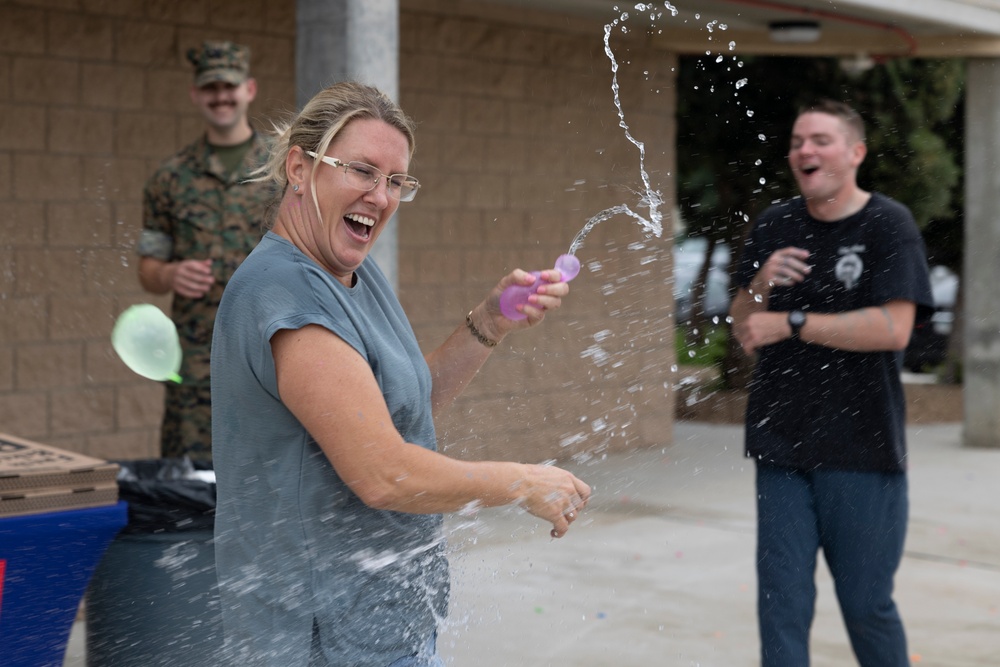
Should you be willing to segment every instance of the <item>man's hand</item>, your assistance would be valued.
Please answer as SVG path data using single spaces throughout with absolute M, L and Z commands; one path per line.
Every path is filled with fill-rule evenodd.
M 177 262 L 172 281 L 172 289 L 178 295 L 194 299 L 203 298 L 215 282 L 211 267 L 212 259 L 203 260 L 184 260 Z
M 755 276 L 753 283 L 754 292 L 768 295 L 772 287 L 785 287 L 800 283 L 809 275 L 812 267 L 805 262 L 809 256 L 809 251 L 801 248 L 793 247 L 786 247 L 773 252 Z
M 139 280 L 144 289 L 155 294 L 166 294 L 172 292 L 187 298 L 198 299 L 204 297 L 215 282 L 211 259 L 196 260 L 192 259 L 168 262 L 147 256 L 141 258 L 139 266 Z
M 745 353 L 749 355 L 755 353 L 759 348 L 779 342 L 788 338 L 792 335 L 791 327 L 788 322 L 788 313 L 766 311 L 752 313 L 742 320 L 734 323 L 733 332 L 736 339 Z
M 803 282 L 811 272 L 812 267 L 806 262 L 810 254 L 806 249 L 789 246 L 773 252 L 759 269 L 749 287 L 739 290 L 731 306 L 732 332 L 746 354 L 752 354 L 762 347 L 781 341 L 793 335 L 785 312 L 771 312 L 767 310 L 771 292 L 774 287 L 787 287 Z

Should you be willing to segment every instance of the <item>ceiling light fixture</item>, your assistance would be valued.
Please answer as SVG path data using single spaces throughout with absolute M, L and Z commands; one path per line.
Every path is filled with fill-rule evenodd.
M 795 20 L 791 21 L 775 21 L 768 24 L 770 39 L 775 42 L 784 43 L 812 43 L 818 40 L 821 33 L 820 25 L 817 21 Z
M 778 12 L 796 14 L 813 19 L 817 18 L 863 26 L 893 32 L 907 45 L 904 53 L 891 52 L 883 55 L 873 55 L 876 61 L 881 61 L 891 57 L 912 57 L 916 55 L 918 50 L 918 43 L 915 37 L 903 28 L 897 25 L 844 14 L 837 11 L 832 11 L 808 8 L 786 2 L 779 2 L 775 0 L 722 0 L 735 4 L 740 4 Z M 775 31 L 771 30 L 772 39 Z

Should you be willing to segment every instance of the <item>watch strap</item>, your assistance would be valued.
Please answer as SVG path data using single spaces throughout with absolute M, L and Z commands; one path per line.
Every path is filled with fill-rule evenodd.
M 806 316 L 804 312 L 800 310 L 793 310 L 788 313 L 788 322 L 791 329 L 793 339 L 798 339 L 799 337 L 801 328 L 805 324 Z

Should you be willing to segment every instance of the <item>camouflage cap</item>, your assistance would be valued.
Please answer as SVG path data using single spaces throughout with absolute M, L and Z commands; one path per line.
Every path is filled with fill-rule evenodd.
M 219 81 L 237 85 L 247 80 L 249 76 L 249 67 L 250 51 L 248 47 L 225 41 L 204 41 L 200 48 L 192 48 L 187 51 L 187 59 L 195 66 L 195 85 L 200 87 L 212 82 Z

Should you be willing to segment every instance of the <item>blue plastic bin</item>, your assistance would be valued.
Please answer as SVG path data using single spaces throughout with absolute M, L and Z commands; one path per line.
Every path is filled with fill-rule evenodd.
M 115 505 L 22 516 L 0 518 L 0 566 L 3 570 L 0 588 L 0 661 L 4 667 L 61 667 L 78 607 L 94 570 L 108 546 L 127 521 L 127 503 L 121 501 Z

